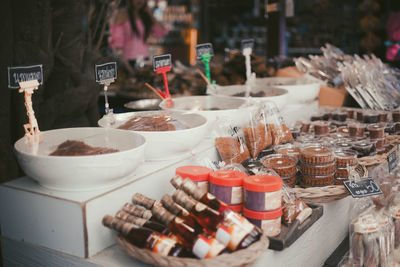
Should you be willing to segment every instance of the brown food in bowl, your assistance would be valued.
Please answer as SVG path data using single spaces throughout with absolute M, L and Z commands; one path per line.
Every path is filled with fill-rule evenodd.
M 157 115 L 155 116 L 137 116 L 133 117 L 128 120 L 123 124 L 118 127 L 118 129 L 122 129 L 136 131 L 173 131 L 178 130 L 189 129 L 190 127 L 179 121 L 169 116 Z
M 68 140 L 58 145 L 58 146 L 56 150 L 49 155 L 52 156 L 83 156 L 94 155 L 107 154 L 112 153 L 119 152 L 119 150 L 111 148 L 99 147 L 92 147 L 81 141 L 72 140 Z

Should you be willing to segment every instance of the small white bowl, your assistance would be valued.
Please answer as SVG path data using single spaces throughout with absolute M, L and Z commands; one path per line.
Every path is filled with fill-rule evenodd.
M 284 110 L 283 109 L 287 103 L 288 91 L 284 89 L 275 87 L 267 86 L 261 86 L 256 84 L 256 86 L 252 88 L 252 93 L 258 93 L 262 91 L 267 94 L 272 96 L 258 97 L 251 97 L 251 99 L 257 102 L 262 103 L 269 101 L 274 102 L 280 110 Z M 231 85 L 229 86 L 217 86 L 217 91 L 212 90 L 209 92 L 213 95 L 224 96 L 238 97 L 234 95 L 246 92 L 246 85 Z M 246 97 L 239 97 L 240 98 L 246 99 Z
M 53 130 L 41 132 L 42 136 L 42 142 L 35 147 L 29 145 L 26 137 L 21 138 L 14 145 L 17 158 L 24 172 L 43 186 L 52 189 L 64 191 L 82 191 L 95 190 L 110 187 L 116 184 L 133 172 L 143 161 L 145 145 L 146 141 L 144 137 L 138 134 L 121 130 L 94 127 L 92 128 L 69 128 Z M 112 148 L 120 150 L 118 152 L 98 155 L 78 156 L 50 156 L 49 154 L 56 150 L 57 146 L 67 140 L 73 140 L 82 141 L 91 146 Z
M 219 120 L 228 120 L 234 125 L 241 126 L 248 122 L 248 111 L 257 108 L 253 105 L 248 105 L 248 100 L 240 98 L 234 97 L 203 95 L 199 95 L 197 96 L 188 96 L 176 98 L 173 99 L 173 107 L 169 108 L 168 109 L 166 100 L 164 100 L 160 103 L 160 107 L 165 110 L 168 110 L 176 112 L 189 112 L 202 115 L 207 118 L 210 127 L 212 127 L 215 122 Z
M 208 127 L 207 118 L 201 115 L 192 113 L 173 112 L 171 111 L 169 115 L 174 118 L 190 127 L 189 129 L 170 131 L 132 131 L 142 135 L 146 138 L 147 144 L 145 152 L 145 159 L 151 161 L 156 161 L 180 158 L 190 151 L 203 140 L 207 132 Z M 166 111 L 145 111 L 141 112 L 133 112 L 114 114 L 111 116 L 105 116 L 98 121 L 99 126 L 107 128 L 108 127 L 117 128 L 134 116 L 147 116 L 158 115 L 161 113 L 165 115 Z
M 317 81 L 309 79 L 301 78 L 274 77 L 273 77 L 267 78 L 257 78 L 255 83 L 259 86 L 271 86 L 285 89 L 289 92 L 288 97 L 288 104 L 304 104 L 313 102 L 318 96 L 320 88 L 320 83 Z

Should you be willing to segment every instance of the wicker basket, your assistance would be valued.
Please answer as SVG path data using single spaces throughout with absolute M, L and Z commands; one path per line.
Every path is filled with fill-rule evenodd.
M 299 187 L 293 188 L 293 190 L 299 198 L 308 203 L 326 203 L 338 200 L 343 198 L 349 195 L 347 189 L 342 185 L 328 185 L 330 186 L 318 187 L 311 187 L 305 188 Z M 354 169 L 361 178 L 368 176 L 368 172 L 366 166 L 359 164 Z
M 358 159 L 359 164 L 360 164 L 367 167 L 372 166 L 374 166 L 387 162 L 387 159 L 388 155 L 392 153 L 393 151 L 397 150 L 397 145 L 395 145 L 400 143 L 400 140 L 398 135 L 397 135 L 395 136 L 388 136 L 390 137 L 394 137 L 390 139 L 388 137 L 388 143 L 393 146 L 387 153 L 384 153 L 380 155 L 371 156 L 369 157 L 365 157 Z
M 269 246 L 269 241 L 267 237 L 263 235 L 260 240 L 246 249 L 240 250 L 233 253 L 220 255 L 214 258 L 200 260 L 198 259 L 189 258 L 167 257 L 142 249 L 136 247 L 121 237 L 117 237 L 117 242 L 121 249 L 134 258 L 138 260 L 154 266 L 177 267 L 185 267 L 208 266 L 213 267 L 222 266 L 226 267 L 243 266 L 251 266 L 261 254 L 267 250 Z

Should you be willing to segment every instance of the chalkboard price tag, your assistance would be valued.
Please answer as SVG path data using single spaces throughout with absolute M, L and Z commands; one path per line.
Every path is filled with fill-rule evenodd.
M 346 188 L 352 196 L 354 198 L 360 198 L 369 196 L 378 195 L 383 193 L 380 188 L 378 184 L 371 178 L 365 178 L 358 181 L 357 182 L 351 181 L 344 181 L 343 183 Z
M 242 52 L 245 48 L 249 48 L 253 49 L 254 45 L 254 39 L 245 39 L 241 41 L 241 48 Z
M 387 160 L 388 164 L 389 173 L 393 173 L 391 172 L 397 167 L 398 163 L 398 153 L 397 155 L 398 151 L 396 150 L 394 151 L 387 156 Z
M 99 65 L 95 65 L 95 80 L 100 83 L 107 80 L 113 80 L 117 79 L 117 63 L 115 62 L 108 62 L 110 63 L 106 63 Z
M 24 82 L 33 80 L 37 80 L 41 85 L 43 82 L 43 70 L 42 65 L 32 65 L 32 66 L 10 67 L 8 67 L 8 87 L 11 89 L 20 89 L 19 82 Z
M 210 43 L 205 43 L 203 44 L 199 44 L 195 46 L 196 53 L 197 57 L 197 59 L 201 59 L 203 55 L 210 54 L 212 57 L 214 54 L 213 49 L 213 45 Z
M 154 56 L 153 59 L 153 69 L 156 73 L 157 69 L 159 69 L 167 67 L 171 67 L 172 65 L 171 55 L 169 54 L 164 54 L 166 55 Z

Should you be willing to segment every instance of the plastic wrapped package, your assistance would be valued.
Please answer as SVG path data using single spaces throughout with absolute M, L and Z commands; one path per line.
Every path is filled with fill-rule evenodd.
M 377 218 L 379 229 L 380 236 L 379 237 L 380 260 L 381 266 L 392 266 L 394 259 L 393 257 L 395 237 L 395 231 L 393 221 L 391 217 L 385 214 L 386 213 L 382 210 L 377 213 Z
M 265 116 L 265 120 L 268 126 L 271 131 L 272 139 L 272 144 L 277 145 L 285 143 L 293 142 L 294 140 L 289 127 L 285 123 L 282 117 L 278 108 L 275 103 L 267 101 L 268 102 L 263 103 L 262 107 L 261 107 L 264 112 Z
M 189 129 L 190 127 L 184 123 L 169 115 L 168 111 L 163 111 L 158 113 L 150 113 L 147 115 L 144 113 L 140 115 L 135 115 L 128 119 L 117 128 L 122 129 L 136 131 L 171 131 Z
M 299 213 L 309 207 L 303 201 L 297 198 L 293 192 L 284 184 L 282 190 L 282 211 L 283 209 L 282 222 L 286 225 L 290 225 L 296 218 Z
M 381 164 L 375 168 L 369 173 L 370 175 L 379 186 L 384 194 L 373 196 L 371 198 L 372 200 L 379 210 L 380 209 L 389 206 L 389 204 L 392 200 L 394 196 L 393 193 L 393 186 L 394 188 L 393 179 L 393 175 L 389 174 L 387 167 L 387 164 Z
M 260 108 L 251 114 L 249 119 L 248 126 L 244 126 L 243 129 L 245 140 L 251 156 L 252 158 L 256 158 L 259 153 L 264 149 L 272 144 L 272 138 L 270 129 L 266 124 L 264 111 Z
M 233 125 L 226 121 L 221 121 L 217 126 L 215 132 L 217 136 L 215 139 L 215 146 L 221 158 L 226 164 L 237 163 L 241 163 L 250 158 L 250 153 L 246 144 L 243 132 L 241 128 L 237 126 Z

